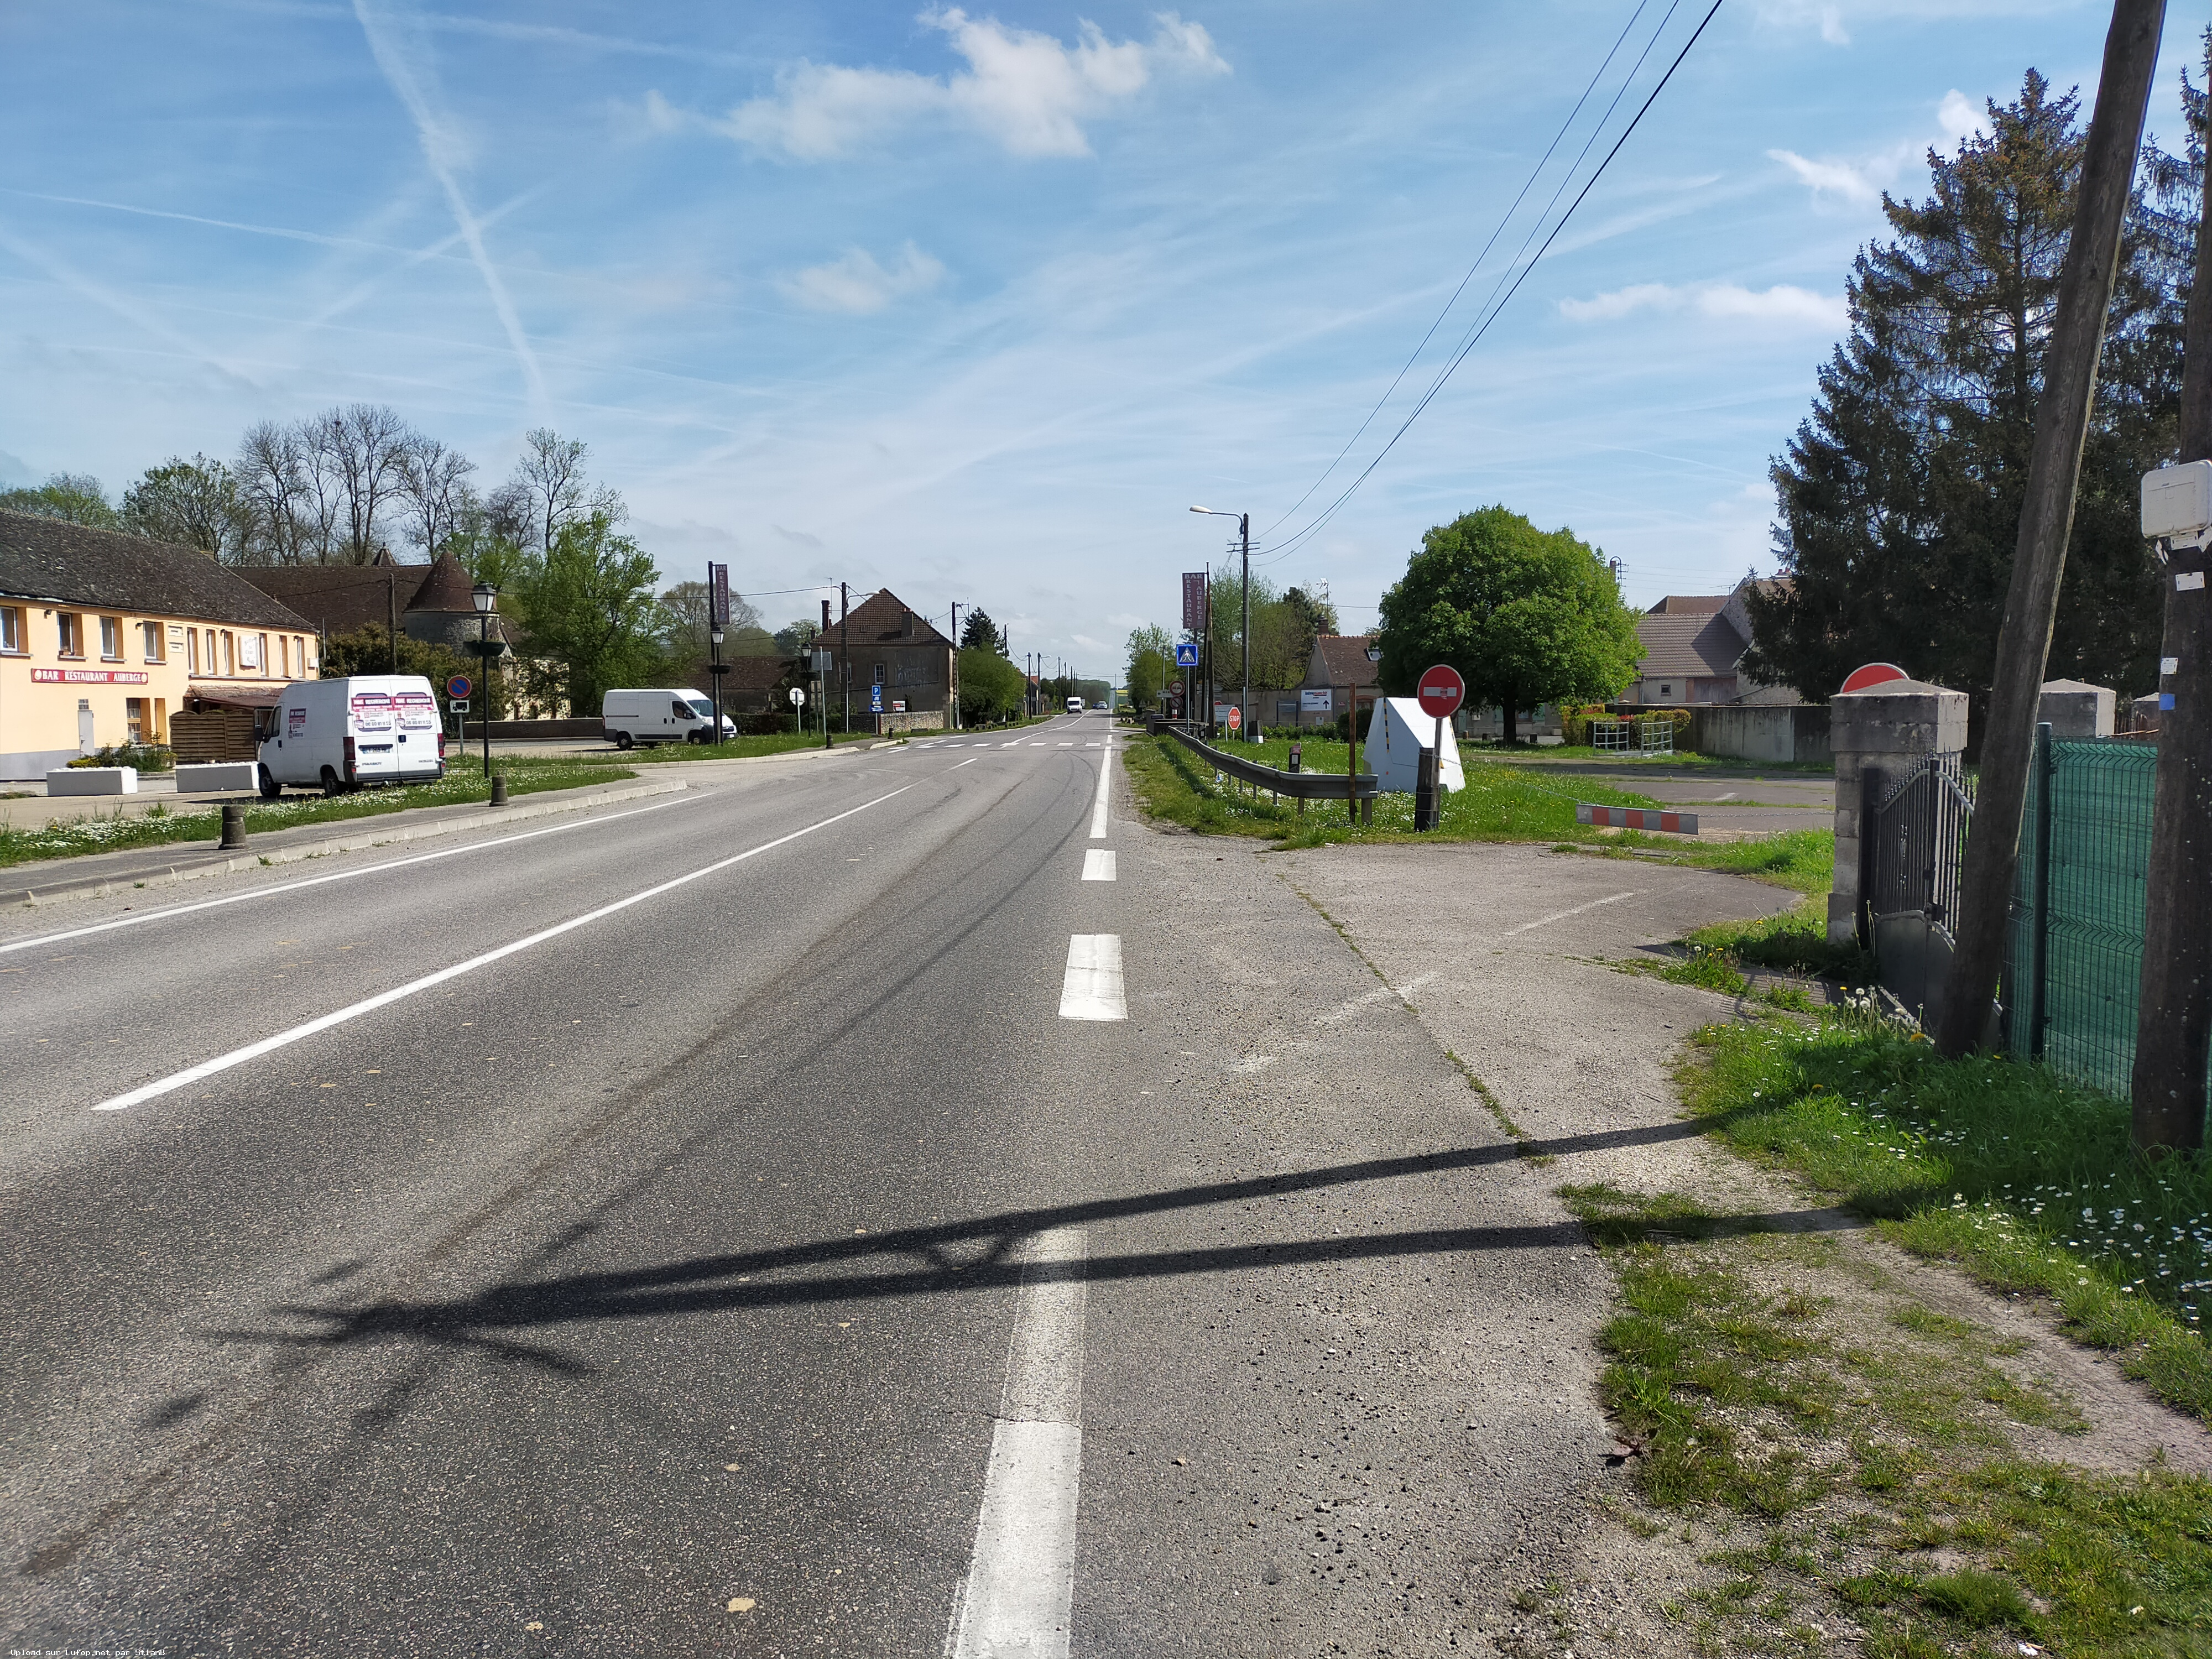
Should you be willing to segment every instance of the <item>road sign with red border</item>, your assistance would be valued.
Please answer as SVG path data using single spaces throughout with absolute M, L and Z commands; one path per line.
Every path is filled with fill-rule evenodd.
M 1446 665 L 1437 665 L 1425 671 L 1419 680 L 1417 696 L 1423 712 L 1435 718 L 1447 718 L 1458 711 L 1465 699 L 1465 684 L 1458 671 Z
M 457 701 L 468 699 L 472 693 L 472 684 L 466 676 L 456 675 L 448 679 L 446 688 L 449 697 Z
M 1233 732 L 1240 729 L 1243 722 L 1243 718 L 1240 708 L 1232 704 L 1228 709 L 1225 715 L 1225 722 L 1230 731 Z
M 1870 663 L 1854 670 L 1847 678 L 1839 689 L 1841 693 L 1854 692 L 1891 682 L 1909 679 L 1910 676 L 1902 668 L 1890 663 Z

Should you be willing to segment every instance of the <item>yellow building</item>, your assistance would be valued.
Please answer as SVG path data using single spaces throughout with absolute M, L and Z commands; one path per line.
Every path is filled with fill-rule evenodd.
M 311 623 L 197 550 L 48 519 L 0 511 L 0 780 L 32 780 L 99 748 L 130 742 L 166 743 L 170 716 L 203 698 L 258 700 L 290 679 L 316 677 L 319 644 Z

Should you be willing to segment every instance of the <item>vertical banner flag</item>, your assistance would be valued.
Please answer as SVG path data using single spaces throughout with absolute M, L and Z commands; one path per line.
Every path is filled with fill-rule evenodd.
M 731 611 L 727 564 L 709 562 L 710 626 L 727 629 Z
M 1182 573 L 1182 628 L 1188 632 L 1201 632 L 1206 627 L 1207 603 L 1207 573 L 1202 571 Z

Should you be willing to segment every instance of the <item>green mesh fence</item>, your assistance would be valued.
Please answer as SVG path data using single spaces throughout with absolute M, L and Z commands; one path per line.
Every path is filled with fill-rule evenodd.
M 2154 745 L 2118 739 L 2069 739 L 2040 743 L 2024 822 L 2005 975 L 2010 1048 L 2020 1059 L 2040 1057 L 2053 1068 L 2123 1099 L 2130 1094 L 2135 1045 L 2156 764 Z

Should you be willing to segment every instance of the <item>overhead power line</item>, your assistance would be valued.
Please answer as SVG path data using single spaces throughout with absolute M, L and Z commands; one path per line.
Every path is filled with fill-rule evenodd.
M 1331 520 L 1439 393 L 1455 370 L 1483 337 L 1612 163 L 1718 11 L 1724 0 L 1715 0 L 1659 81 L 1532 256 L 1521 264 L 1509 286 L 1488 305 L 1403 422 L 1358 475 L 1314 518 L 1283 541 L 1261 550 L 1273 561 L 1296 549 Z

